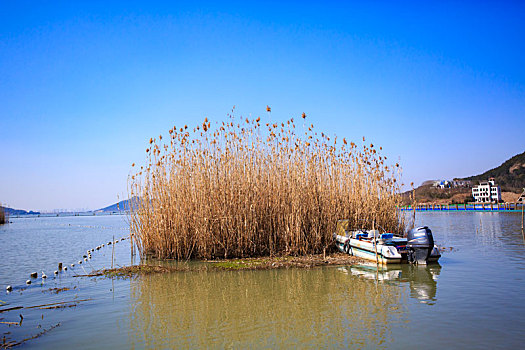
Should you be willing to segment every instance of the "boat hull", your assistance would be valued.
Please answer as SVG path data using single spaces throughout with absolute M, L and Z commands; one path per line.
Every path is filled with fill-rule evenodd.
M 376 255 L 376 251 L 373 243 L 361 241 L 344 237 L 339 236 L 341 239 L 336 239 L 336 243 L 339 250 L 344 253 L 371 261 L 376 262 L 380 264 L 398 264 L 402 262 L 403 257 L 399 254 L 394 253 L 387 257 L 384 253 L 384 246 L 379 244 L 377 246 L 377 257 Z
M 356 239 L 345 236 L 338 235 L 334 235 L 337 247 L 341 252 L 384 265 L 389 264 L 394 264 L 407 263 L 408 261 L 407 257 L 406 242 L 402 239 L 397 239 L 395 245 L 385 245 L 378 243 L 377 246 L 377 258 L 376 255 L 376 248 L 372 241 Z M 428 264 L 437 262 L 441 256 L 437 247 L 434 247 L 431 254 L 426 261 L 419 262 L 421 264 Z

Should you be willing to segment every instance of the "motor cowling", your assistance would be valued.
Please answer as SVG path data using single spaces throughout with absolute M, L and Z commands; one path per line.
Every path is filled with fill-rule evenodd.
M 426 264 L 430 256 L 434 246 L 434 242 L 432 232 L 426 225 L 422 227 L 414 228 L 409 231 L 407 235 L 407 258 L 410 263 L 421 264 Z

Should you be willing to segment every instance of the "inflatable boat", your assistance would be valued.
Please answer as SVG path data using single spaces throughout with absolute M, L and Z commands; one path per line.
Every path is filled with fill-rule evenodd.
M 437 262 L 441 256 L 438 248 L 434 243 L 432 232 L 427 226 L 419 227 L 412 229 L 407 233 L 407 237 L 401 237 L 397 236 L 392 233 L 386 233 L 380 234 L 378 230 L 359 230 L 347 231 L 345 228 L 346 220 L 338 222 L 338 230 L 334 233 L 334 237 L 337 248 L 342 252 L 381 264 L 396 264 L 403 263 L 426 264 Z

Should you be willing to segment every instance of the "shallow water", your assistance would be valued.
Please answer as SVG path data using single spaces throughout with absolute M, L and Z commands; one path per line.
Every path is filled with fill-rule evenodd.
M 0 313 L 0 321 L 19 321 L 19 313 L 25 317 L 21 326 L 0 324 L 0 335 L 8 340 L 19 340 L 36 334 L 55 325 L 60 325 L 42 336 L 24 343 L 25 347 L 46 348 L 68 347 L 87 348 L 196 348 L 248 348 L 332 347 L 345 348 L 521 348 L 525 324 L 525 245 L 520 232 L 520 215 L 513 213 L 417 213 L 417 223 L 430 226 L 438 244 L 447 248 L 439 264 L 427 267 L 397 266 L 377 270 L 375 265 L 251 271 L 202 271 L 152 275 L 133 279 L 79 278 L 71 275 L 111 265 L 112 246 L 94 253 L 90 263 L 52 278 L 58 260 L 66 263 L 77 262 L 87 249 L 128 234 L 124 216 L 12 219 L 13 223 L 0 228 L 0 285 L 12 284 L 16 289 L 7 295 L 2 286 L 0 309 L 16 306 L 28 306 L 83 299 L 73 307 L 54 309 L 27 308 Z M 130 264 L 129 241 L 115 245 L 115 264 Z M 24 283 L 31 271 L 43 270 L 51 277 L 42 284 L 38 278 L 27 290 Z M 67 287 L 71 289 L 57 294 L 48 290 L 53 287 Z

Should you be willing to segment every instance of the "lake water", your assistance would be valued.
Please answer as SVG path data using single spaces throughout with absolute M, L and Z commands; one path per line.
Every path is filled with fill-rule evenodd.
M 133 279 L 81 278 L 73 276 L 111 265 L 112 253 L 115 265 L 129 265 L 131 260 L 129 240 L 95 251 L 89 263 L 77 264 L 87 250 L 129 234 L 125 216 L 34 218 L 11 219 L 12 223 L 0 227 L 0 310 L 21 305 L 25 308 L 1 313 L 0 322 L 19 322 L 21 313 L 24 319 L 21 325 L 0 324 L 0 341 L 19 341 L 49 329 L 46 333 L 21 345 L 30 348 L 178 348 L 410 348 L 522 348 L 525 328 L 525 245 L 520 232 L 521 216 L 517 213 L 417 213 L 417 223 L 430 226 L 438 244 L 447 248 L 438 264 L 426 267 L 404 265 L 378 269 L 369 265 L 257 271 L 201 271 L 151 275 Z M 53 278 L 58 262 L 77 265 Z M 66 301 L 67 308 L 27 307 Z M 28 288 L 25 284 L 32 270 L 40 275 Z M 49 277 L 42 284 L 40 274 L 43 269 Z M 14 285 L 13 293 L 5 293 L 6 284 Z M 57 294 L 50 288 L 70 288 Z

